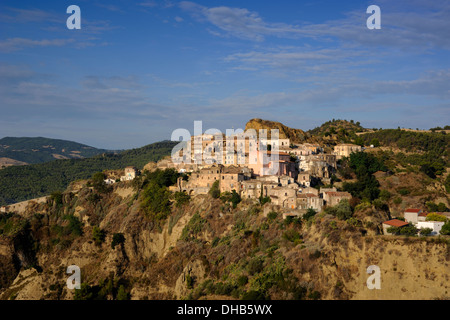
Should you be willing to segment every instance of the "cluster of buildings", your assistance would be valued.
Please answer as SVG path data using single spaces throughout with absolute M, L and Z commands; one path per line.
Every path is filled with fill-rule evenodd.
M 159 169 L 174 168 L 183 173 L 189 173 L 188 181 L 180 179 L 177 184 L 172 190 L 183 191 L 191 195 L 207 194 L 215 182 L 219 181 L 220 192 L 230 192 L 234 190 L 239 193 L 242 199 L 259 199 L 263 197 L 270 197 L 271 203 L 286 211 L 291 211 L 298 215 L 310 208 L 320 212 L 325 205 L 332 206 L 337 204 L 343 199 L 351 200 L 351 195 L 346 192 L 339 192 L 334 188 L 320 190 L 312 187 L 316 183 L 330 184 L 331 177 L 337 168 L 337 160 L 354 152 L 361 151 L 361 147 L 356 145 L 337 145 L 334 153 L 324 153 L 322 146 L 307 143 L 303 144 L 294 144 L 288 139 L 248 139 L 236 137 L 232 140 L 220 139 L 214 140 L 212 136 L 193 136 L 190 143 L 191 153 L 180 153 L 172 155 L 172 159 L 166 159 L 157 163 Z M 234 148 L 229 148 L 232 141 Z
M 112 176 L 108 175 L 108 177 L 104 180 L 107 185 L 111 185 L 116 183 L 118 181 L 129 181 L 133 180 L 138 176 L 140 172 L 139 171 L 136 167 L 132 166 L 129 166 L 124 169 L 124 174 L 122 177 L 121 175 L 119 179 L 116 179 L 117 176 Z
M 404 211 L 404 221 L 398 219 L 394 219 L 383 222 L 383 230 L 384 234 L 392 234 L 387 230 L 391 227 L 401 228 L 406 226 L 410 224 L 410 223 L 420 230 L 421 229 L 428 228 L 432 230 L 430 235 L 439 235 L 443 225 L 445 224 L 445 222 L 439 221 L 427 221 L 427 216 L 429 213 L 416 208 L 409 208 Z M 450 212 L 439 212 L 437 214 L 450 218 Z

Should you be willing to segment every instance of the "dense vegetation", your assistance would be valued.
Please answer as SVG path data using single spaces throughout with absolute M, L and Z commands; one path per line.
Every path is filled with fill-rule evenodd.
M 365 134 L 358 137 L 362 144 L 367 145 L 371 144 L 374 140 L 379 141 L 379 145 L 397 148 L 405 152 L 391 152 L 387 151 L 382 154 L 387 164 L 392 163 L 391 170 L 398 164 L 405 168 L 417 169 L 434 179 L 444 173 L 446 168 L 450 166 L 450 135 L 440 133 L 440 132 L 435 133 L 415 132 L 396 129 L 387 129 Z
M 48 195 L 55 191 L 66 189 L 70 182 L 82 179 L 89 179 L 94 173 L 109 169 L 122 169 L 128 166 L 134 166 L 141 168 L 149 162 L 158 160 L 166 156 L 170 155 L 172 149 L 178 142 L 165 141 L 156 143 L 137 149 L 128 150 L 118 154 L 106 154 L 84 159 L 76 159 L 58 160 L 45 163 L 23 166 L 13 166 L 0 170 L 0 205 L 4 205 L 42 196 Z
M 317 127 L 307 132 L 314 136 L 319 136 L 323 138 L 333 138 L 335 142 L 349 143 L 356 139 L 357 137 L 356 133 L 367 131 L 360 125 L 360 121 L 355 123 L 353 120 L 347 121 L 348 120 L 333 119 L 333 120 L 326 122 L 319 127 Z
M 379 197 L 380 193 L 378 180 L 372 174 L 378 171 L 386 171 L 387 169 L 383 162 L 372 154 L 361 152 L 356 153 L 352 153 L 349 158 L 344 158 L 341 165 L 341 173 L 345 178 L 349 173 L 349 169 L 353 170 L 357 177 L 357 181 L 353 183 L 344 182 L 343 189 L 349 192 L 355 197 L 365 200 L 373 201 Z
M 7 137 L 0 139 L 0 157 L 4 157 L 32 164 L 41 163 L 55 160 L 54 153 L 69 158 L 86 158 L 95 156 L 109 151 L 104 149 L 99 149 L 75 142 L 57 139 L 53 139 L 40 137 L 33 138 L 23 137 Z M 72 152 L 76 152 L 73 155 Z
M 397 129 L 385 129 L 361 135 L 360 137 L 364 142 L 368 146 L 373 139 L 378 139 L 381 145 L 395 147 L 410 152 L 415 152 L 430 153 L 440 157 L 448 157 L 449 155 L 450 135 L 439 133 L 441 132 L 434 133 L 418 132 L 408 131 Z

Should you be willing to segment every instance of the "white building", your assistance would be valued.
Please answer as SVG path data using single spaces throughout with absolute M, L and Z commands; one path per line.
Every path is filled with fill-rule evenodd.
M 432 235 L 438 235 L 440 232 L 444 223 L 445 222 L 437 221 L 419 221 L 417 225 L 418 230 L 419 229 L 428 228 L 432 229 Z
M 413 208 L 409 208 L 404 211 L 404 217 L 406 222 L 410 222 L 416 225 L 419 221 L 419 215 L 422 214 L 422 210 L 421 209 Z
M 138 171 L 135 167 L 130 166 L 125 168 L 125 175 L 123 176 L 121 176 L 120 181 L 129 181 L 134 180 L 137 175 Z
M 114 179 L 108 178 L 109 179 L 105 179 L 104 181 L 107 185 L 111 185 L 115 183 L 116 181 Z

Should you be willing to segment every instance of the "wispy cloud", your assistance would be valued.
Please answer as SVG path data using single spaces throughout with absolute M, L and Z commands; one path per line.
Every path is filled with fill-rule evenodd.
M 180 2 L 179 7 L 201 22 L 210 24 L 218 29 L 209 32 L 219 36 L 231 36 L 246 40 L 260 42 L 265 41 L 268 36 L 283 38 L 305 38 L 317 40 L 331 39 L 367 45 L 409 48 L 413 47 L 420 48 L 428 48 L 433 47 L 450 49 L 450 19 L 448 19 L 450 12 L 448 1 L 443 1 L 431 7 L 420 1 L 415 2 L 422 4 L 421 11 L 417 13 L 417 7 L 405 3 L 399 8 L 390 2 L 386 2 L 382 8 L 382 29 L 371 33 L 366 27 L 366 20 L 368 16 L 365 11 L 348 12 L 345 18 L 327 21 L 319 24 L 305 24 L 301 25 L 276 22 L 268 22 L 257 13 L 244 8 L 222 6 L 218 7 L 208 7 L 187 1 Z
M 304 33 L 300 27 L 283 23 L 269 23 L 264 21 L 257 12 L 252 12 L 244 8 L 233 8 L 225 6 L 210 8 L 192 2 L 184 1 L 179 4 L 180 8 L 190 13 L 195 18 L 201 21 L 205 21 L 211 23 L 222 31 L 242 39 L 251 40 L 260 42 L 265 40 L 265 36 L 276 36 L 285 37 Z
M 35 47 L 49 47 L 54 46 L 58 47 L 63 46 L 69 43 L 73 43 L 75 39 L 48 39 L 36 40 L 24 38 L 10 38 L 0 42 L 0 52 L 11 52 L 19 50 L 26 48 Z

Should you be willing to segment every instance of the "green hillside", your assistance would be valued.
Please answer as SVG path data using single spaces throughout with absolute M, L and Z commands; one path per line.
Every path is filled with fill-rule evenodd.
M 104 149 L 99 149 L 86 145 L 75 142 L 65 140 L 40 137 L 6 137 L 1 139 L 0 140 L 0 157 L 4 157 L 31 164 L 41 163 L 59 159 L 68 159 L 87 158 L 107 152 L 109 151 Z
M 135 166 L 141 169 L 147 162 L 156 161 L 170 154 L 172 149 L 178 142 L 164 141 L 145 146 L 141 148 L 129 150 L 116 154 L 105 154 L 83 159 L 73 159 L 57 160 L 49 162 L 24 166 L 16 166 L 8 167 L 0 171 L 0 205 L 9 204 L 46 195 L 58 190 L 64 190 L 72 181 L 90 178 L 94 173 L 109 169 L 121 169 L 127 166 Z

